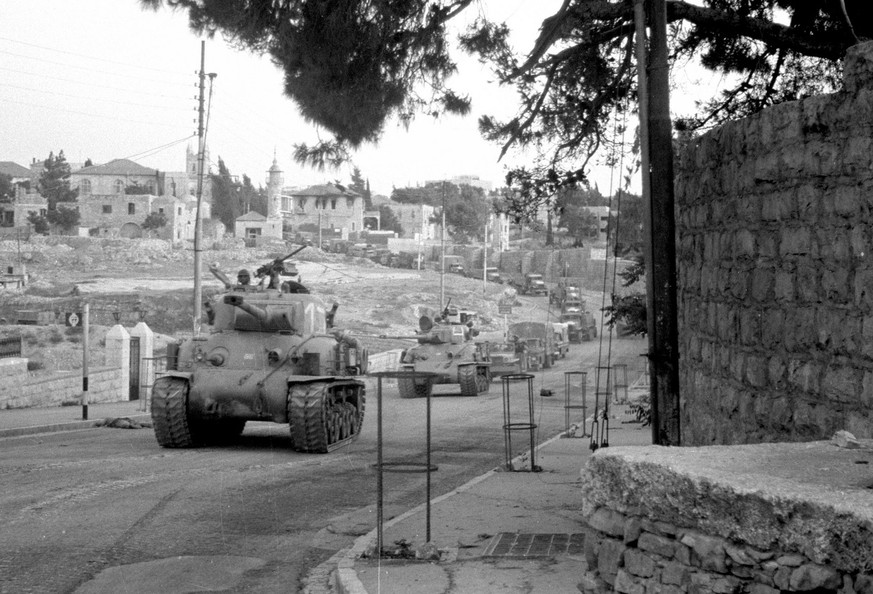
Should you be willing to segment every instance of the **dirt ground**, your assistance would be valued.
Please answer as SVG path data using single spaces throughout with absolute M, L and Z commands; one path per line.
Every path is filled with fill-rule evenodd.
M 370 341 L 370 350 L 390 347 L 375 337 L 382 335 L 410 335 L 417 329 L 420 316 L 433 316 L 438 310 L 441 294 L 454 305 L 478 312 L 481 337 L 500 341 L 507 325 L 519 321 L 556 321 L 544 298 L 517 297 L 510 287 L 449 274 L 442 276 L 435 270 L 409 270 L 383 267 L 366 259 L 327 253 L 310 246 L 294 257 L 302 282 L 328 304 L 339 303 L 336 325 Z M 0 257 L 6 262 L 24 262 L 31 281 L 25 289 L 0 291 L 0 299 L 23 309 L 44 307 L 53 300 L 75 294 L 85 297 L 101 294 L 138 294 L 151 314 L 150 326 L 157 327 L 156 349 L 160 350 L 169 339 L 191 333 L 190 304 L 193 293 L 193 253 L 190 246 L 175 246 L 159 240 L 68 238 L 38 238 L 28 243 L 0 242 Z M 49 371 L 81 368 L 81 330 L 59 326 L 30 326 L 0 325 L 0 335 L 25 334 L 25 355 Z M 255 269 L 290 250 L 285 244 L 247 249 L 238 242 L 227 242 L 202 251 L 202 286 L 205 297 L 220 291 L 223 285 L 208 272 L 209 263 L 214 263 L 232 279 L 240 268 Z M 100 364 L 102 340 L 109 325 L 92 325 L 90 335 L 93 364 Z M 583 286 L 583 295 L 590 311 L 597 313 L 604 304 L 601 288 Z M 514 302 L 512 315 L 498 314 L 498 302 Z M 182 312 L 174 303 L 188 304 L 188 319 Z

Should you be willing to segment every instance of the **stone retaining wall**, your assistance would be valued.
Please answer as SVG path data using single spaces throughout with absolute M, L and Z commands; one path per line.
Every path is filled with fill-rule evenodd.
M 676 185 L 678 292 L 682 443 L 692 445 L 824 439 L 843 428 L 862 438 L 873 435 L 873 156 L 873 43 L 853 47 L 845 60 L 845 91 L 775 106 L 748 118 L 728 123 L 692 142 L 678 159 Z
M 27 359 L 21 359 L 3 359 L 2 362 L 19 361 L 18 365 L 0 365 L 0 409 L 59 406 L 63 404 L 80 403 L 83 392 L 82 372 L 60 372 L 50 375 L 31 376 L 27 369 Z M 97 367 L 89 369 L 89 387 L 88 398 L 90 403 L 122 401 L 127 389 L 124 380 L 117 367 Z
M 873 441 L 856 450 L 842 450 L 827 442 L 695 448 L 621 447 L 597 450 L 582 473 L 583 513 L 585 520 L 584 570 L 580 588 L 585 593 L 618 592 L 633 594 L 783 594 L 793 592 L 814 592 L 820 594 L 873 594 L 873 501 L 864 485 L 858 482 L 857 460 L 873 460 Z

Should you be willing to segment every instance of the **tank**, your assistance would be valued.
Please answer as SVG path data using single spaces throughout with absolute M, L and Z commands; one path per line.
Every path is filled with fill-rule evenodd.
M 299 284 L 286 282 L 277 288 L 274 281 L 266 289 L 247 285 L 232 286 L 216 296 L 207 309 L 211 320 L 211 331 L 171 345 L 168 349 L 168 372 L 154 381 L 151 408 L 155 436 L 161 446 L 171 448 L 190 447 L 229 440 L 240 435 L 248 420 L 289 423 L 292 445 L 297 451 L 326 453 L 354 439 L 360 433 L 365 410 L 365 383 L 355 377 L 367 373 L 367 352 L 356 338 L 332 327 L 337 304 L 329 310 L 322 301 Z
M 428 397 L 432 384 L 459 384 L 462 396 L 476 396 L 489 390 L 491 382 L 491 364 L 487 343 L 479 343 L 472 341 L 476 331 L 472 329 L 472 324 L 435 324 L 428 316 L 422 316 L 419 321 L 420 332 L 411 336 L 397 336 L 384 338 L 405 338 L 417 340 L 418 344 L 404 351 L 402 356 L 400 370 L 405 371 L 431 372 L 437 375 L 432 382 L 409 377 L 397 378 L 400 398 Z

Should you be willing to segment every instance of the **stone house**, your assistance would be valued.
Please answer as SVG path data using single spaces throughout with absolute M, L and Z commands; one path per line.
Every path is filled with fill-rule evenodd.
M 79 190 L 80 229 L 89 234 L 102 236 L 115 235 L 134 238 L 144 236 L 142 225 L 149 214 L 157 212 L 166 215 L 167 226 L 157 232 L 161 239 L 176 240 L 193 240 L 197 206 L 197 154 L 189 146 L 186 156 L 186 172 L 163 172 L 142 166 L 128 159 L 115 159 L 105 164 L 83 167 L 70 174 L 70 187 Z M 203 199 L 201 205 L 203 220 L 209 220 L 211 216 L 211 184 L 206 176 L 202 192 Z
M 238 238 L 253 239 L 257 239 L 263 237 L 269 237 L 282 238 L 282 219 L 278 218 L 268 218 L 255 211 L 251 211 L 235 219 L 234 235 Z
M 283 192 L 281 196 L 281 213 L 286 223 L 290 223 L 292 230 L 297 231 L 301 225 L 310 225 L 315 228 L 330 229 L 342 229 L 352 233 L 363 231 L 364 199 L 360 194 L 335 184 L 322 184 L 308 187 L 302 190 L 287 193 Z

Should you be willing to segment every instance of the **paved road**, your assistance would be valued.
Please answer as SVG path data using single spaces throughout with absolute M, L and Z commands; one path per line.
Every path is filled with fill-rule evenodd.
M 72 592 L 106 568 L 185 555 L 234 555 L 263 559 L 266 564 L 246 576 L 245 592 L 266 592 L 284 582 L 292 592 L 309 570 L 374 527 L 376 436 L 376 393 L 369 389 L 367 419 L 360 439 L 349 447 L 324 456 L 293 453 L 284 426 L 251 422 L 237 445 L 191 450 L 161 450 L 149 430 L 96 429 L 2 440 L 0 460 L 0 593 Z M 438 496 L 505 461 L 501 383 L 495 382 L 490 393 L 474 399 L 445 394 L 432 399 L 433 460 L 440 468 L 433 476 L 432 495 Z M 383 417 L 386 460 L 423 461 L 425 400 L 400 400 L 395 388 L 383 389 Z M 564 428 L 564 371 L 595 367 L 599 350 L 596 342 L 575 346 L 569 357 L 534 380 L 539 441 L 551 436 Z M 386 518 L 424 502 L 424 475 L 393 473 L 385 479 Z M 643 341 L 619 341 L 612 360 L 639 366 Z M 522 439 L 514 441 L 514 454 L 526 450 L 528 444 Z M 540 398 L 540 388 L 552 388 L 557 396 Z M 451 386 L 439 386 L 436 393 L 452 392 Z

